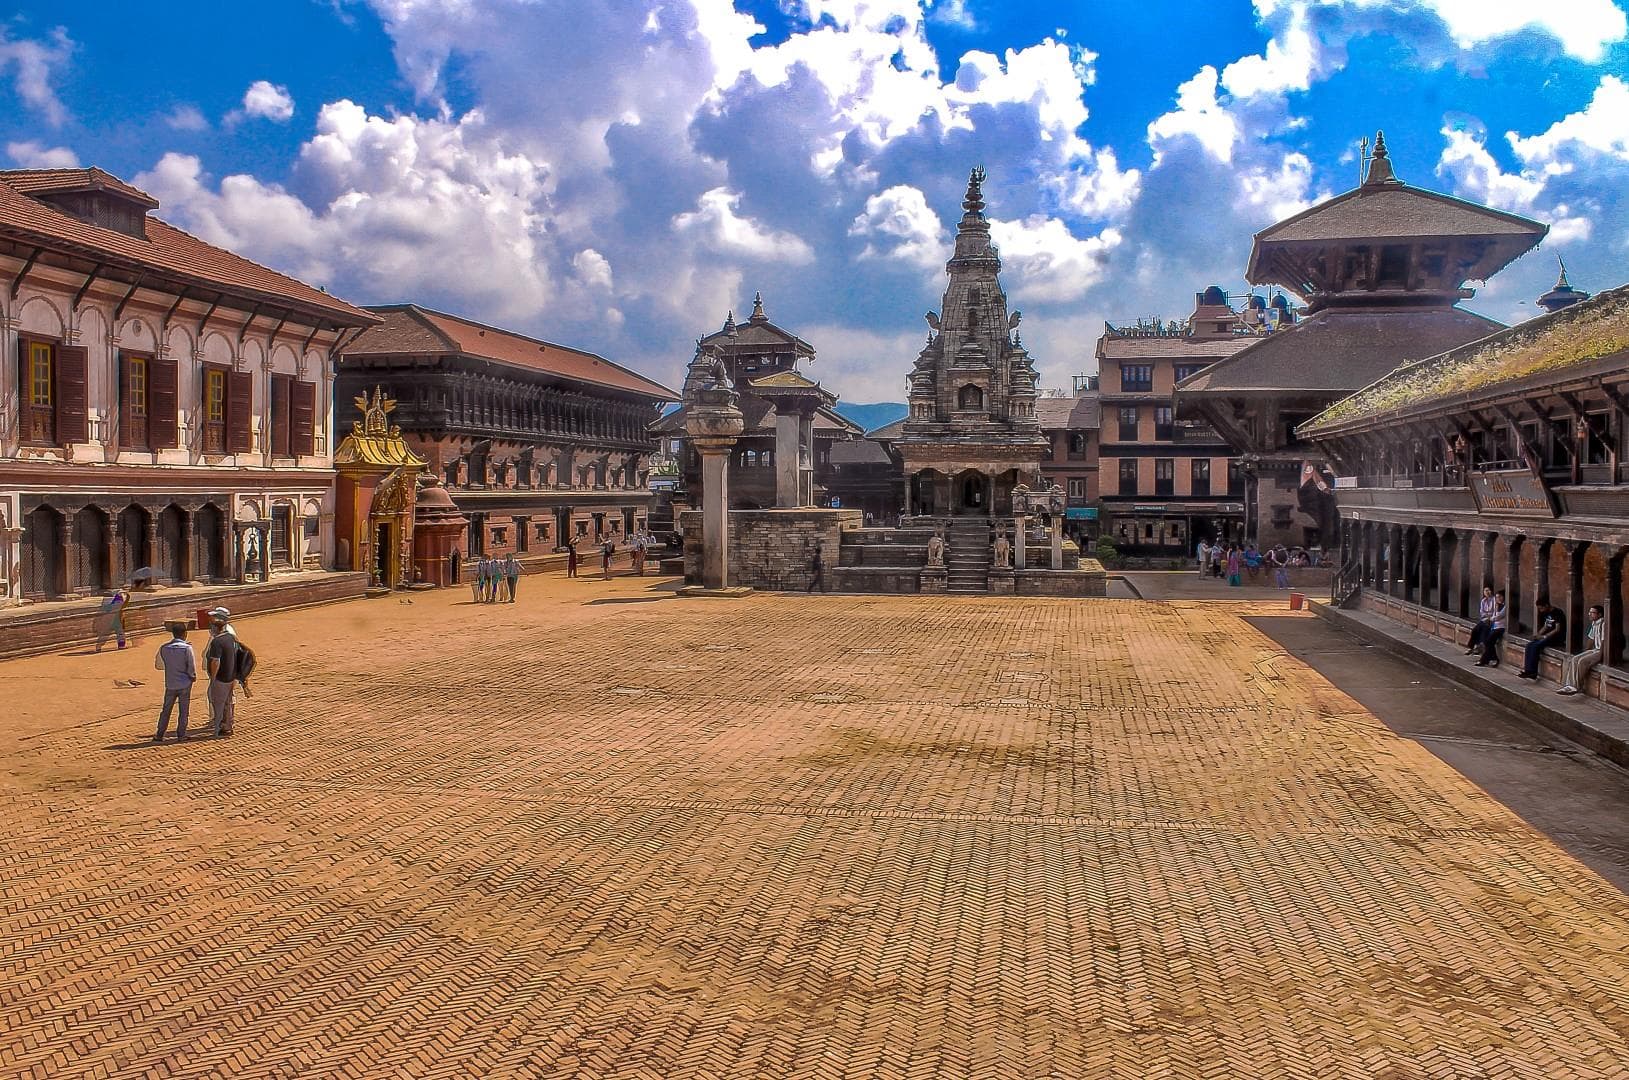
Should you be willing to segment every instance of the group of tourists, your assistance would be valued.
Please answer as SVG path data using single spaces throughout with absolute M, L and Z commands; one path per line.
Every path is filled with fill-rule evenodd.
M 1504 591 L 1485 586 L 1479 603 L 1478 620 L 1472 630 L 1466 655 L 1479 654 L 1476 665 L 1496 668 L 1501 665 L 1501 651 L 1508 623 L 1507 597 Z M 1564 657 L 1557 693 L 1570 696 L 1581 692 L 1581 684 L 1602 659 L 1605 637 L 1604 607 L 1592 604 L 1588 609 L 1589 624 L 1586 631 L 1583 651 Z M 1524 649 L 1523 666 L 1516 677 L 1528 680 L 1538 680 L 1542 653 L 1545 648 L 1564 647 L 1566 643 L 1566 617 L 1561 610 L 1546 600 L 1538 605 L 1536 630 Z
M 1291 549 L 1282 544 L 1271 546 L 1264 553 L 1254 544 L 1222 543 L 1219 539 L 1214 545 L 1206 538 L 1201 538 L 1196 549 L 1198 572 L 1201 577 L 1226 578 L 1228 585 L 1234 587 L 1242 586 L 1246 573 L 1253 584 L 1264 569 L 1272 572 L 1274 588 L 1289 589 L 1288 569 L 1294 566 L 1314 565 L 1312 558 L 1303 548 Z
M 240 688 L 248 695 L 248 681 L 255 665 L 255 653 L 239 641 L 227 608 L 217 607 L 208 612 L 210 637 L 204 658 L 204 674 L 208 681 L 206 696 L 210 710 L 212 734 L 216 737 L 231 737 L 235 730 L 235 694 Z M 164 672 L 164 694 L 157 729 L 152 742 L 163 742 L 173 713 L 177 718 L 176 741 L 186 741 L 192 692 L 199 675 L 196 654 L 187 637 L 187 625 L 182 622 L 168 623 L 171 638 L 157 650 L 153 667 Z
M 648 533 L 629 533 L 625 542 L 630 554 L 631 568 L 636 576 L 643 576 L 648 551 L 659 546 L 655 536 Z M 612 566 L 617 549 L 616 541 L 608 535 L 598 546 L 600 550 L 602 578 L 610 579 Z M 576 539 L 567 540 L 566 549 L 567 560 L 566 571 L 568 577 L 578 577 L 580 557 Z
M 484 557 L 476 560 L 474 573 L 471 580 L 473 601 L 477 603 L 515 602 L 522 569 L 518 561 L 512 553 L 503 559 Z

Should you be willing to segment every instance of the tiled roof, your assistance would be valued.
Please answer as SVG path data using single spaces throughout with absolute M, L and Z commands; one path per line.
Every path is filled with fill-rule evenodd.
M 856 439 L 836 442 L 832 446 L 828 455 L 829 462 L 834 465 L 889 465 L 893 462 L 886 450 L 878 443 L 869 439 Z
M 908 416 L 882 426 L 866 433 L 866 438 L 881 441 L 893 441 L 899 439 L 902 435 Z
M 1186 379 L 1176 387 L 1178 394 L 1289 390 L 1346 395 L 1366 385 L 1400 365 L 1482 338 L 1502 328 L 1502 324 L 1456 307 L 1435 307 L 1407 311 L 1331 308 L 1320 310 L 1290 328 L 1257 339 L 1248 347 Z
M 0 180 L 26 194 L 104 190 L 115 192 L 155 210 L 160 204 L 153 196 L 96 167 L 88 168 L 0 170 Z
M 1178 362 L 1194 359 L 1218 359 L 1230 356 L 1260 339 L 1254 335 L 1235 335 L 1224 338 L 1205 338 L 1138 336 L 1121 336 L 1107 333 L 1098 340 L 1098 356 L 1110 359 L 1137 358 L 1170 358 Z
M 371 325 L 376 317 L 306 284 L 203 241 L 152 216 L 146 216 L 146 239 L 78 220 L 20 191 L 7 177 L 0 174 L 0 235 L 26 243 L 77 254 L 113 267 L 159 274 L 206 290 L 219 291 L 244 299 L 290 305 L 320 312 L 328 321 L 343 326 Z
M 773 435 L 775 427 L 776 410 L 767 400 L 748 394 L 742 394 L 739 400 L 739 407 L 743 414 L 744 426 L 743 435 Z M 860 428 L 830 408 L 823 407 L 814 412 L 813 429 L 816 433 L 831 435 L 857 435 L 862 432 Z M 684 431 L 685 409 L 681 407 L 662 416 L 648 426 L 648 430 L 657 435 L 682 435 Z
M 1100 425 L 1100 402 L 1096 393 L 1067 398 L 1041 398 L 1036 401 L 1036 412 L 1042 430 L 1080 430 L 1097 429 Z
M 543 372 L 572 380 L 635 393 L 657 400 L 676 400 L 676 392 L 598 355 L 547 342 L 414 305 L 392 305 L 368 309 L 384 319 L 380 324 L 367 330 L 344 350 L 345 355 L 460 354 Z
M 1536 221 L 1421 188 L 1400 184 L 1363 185 L 1275 224 L 1255 235 L 1257 242 L 1312 242 L 1440 236 L 1544 236 L 1548 227 Z
M 1566 368 L 1618 356 L 1629 366 L 1629 284 L 1470 343 L 1396 369 L 1335 404 L 1301 427 L 1304 432 L 1315 433 L 1381 414 L 1409 414 L 1461 395 L 1480 396 L 1477 392 L 1496 393 L 1501 387 L 1541 373 L 1547 379 L 1564 377 Z

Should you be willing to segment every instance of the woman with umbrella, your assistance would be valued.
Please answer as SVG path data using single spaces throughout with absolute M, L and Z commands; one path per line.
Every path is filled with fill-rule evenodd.
M 95 651 L 99 653 L 110 637 L 116 639 L 118 649 L 123 649 L 127 646 L 124 623 L 125 606 L 128 602 L 128 594 L 121 589 L 116 589 L 103 602 L 96 624 L 97 635 Z

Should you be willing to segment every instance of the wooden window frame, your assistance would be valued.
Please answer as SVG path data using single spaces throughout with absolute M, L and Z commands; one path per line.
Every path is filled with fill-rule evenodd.
M 225 365 L 205 364 L 201 368 L 202 398 L 201 421 L 202 448 L 204 453 L 212 455 L 225 455 L 228 451 L 228 424 L 231 369 Z M 218 418 L 215 413 L 214 383 L 217 378 L 220 391 Z
M 121 422 L 120 449 L 148 450 L 152 448 L 151 428 L 153 413 L 153 386 L 154 362 L 150 354 L 119 351 L 119 405 Z
M 1207 458 L 1192 458 L 1190 468 L 1190 495 L 1210 497 L 1211 491 L 1212 462 Z
M 59 341 L 25 336 L 19 339 L 19 363 L 24 366 L 19 373 L 20 387 L 19 403 L 21 420 L 19 429 L 22 445 L 53 447 L 60 445 L 57 438 L 57 411 L 59 400 L 56 383 Z M 45 366 L 43 384 L 36 369 L 36 349 L 44 353 Z M 46 438 L 35 436 L 36 422 L 44 426 Z M 43 385 L 45 399 L 43 403 L 37 400 Z
M 1173 458 L 1155 458 L 1154 463 L 1154 495 L 1159 496 L 1174 496 L 1174 483 L 1175 471 Z
M 1122 458 L 1117 468 L 1117 494 L 1122 495 L 1137 495 L 1140 482 L 1137 458 Z

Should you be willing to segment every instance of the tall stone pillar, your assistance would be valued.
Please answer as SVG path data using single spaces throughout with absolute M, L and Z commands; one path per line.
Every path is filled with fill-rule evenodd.
M 1026 569 L 1027 563 L 1027 516 L 1023 513 L 1017 513 L 1014 518 L 1015 529 L 1014 534 L 1014 567 L 1017 571 Z
M 805 505 L 801 495 L 801 418 L 797 413 L 783 410 L 776 413 L 775 431 L 776 508 L 795 508 Z
M 686 378 L 687 386 L 692 387 L 685 403 L 685 428 L 690 441 L 702 458 L 703 549 L 701 555 L 702 589 L 708 592 L 728 590 L 728 465 L 731 452 L 744 427 L 743 414 L 736 405 L 737 397 L 720 358 L 699 348 L 691 366 L 693 378 Z

